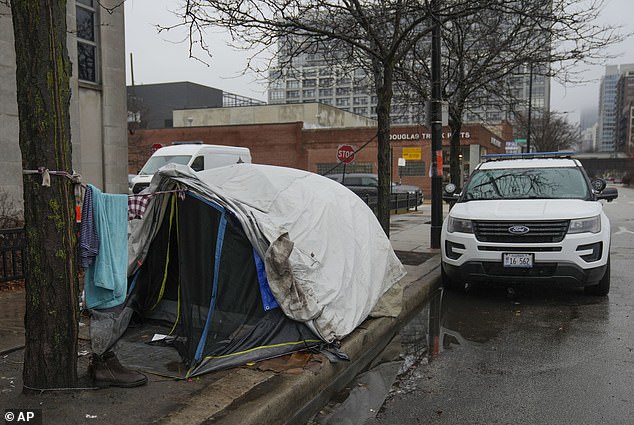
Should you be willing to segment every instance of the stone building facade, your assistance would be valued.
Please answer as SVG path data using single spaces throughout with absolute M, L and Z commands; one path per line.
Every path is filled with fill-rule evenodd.
M 127 193 L 127 123 L 125 70 L 124 12 L 122 3 L 117 0 L 68 0 L 67 5 L 68 53 L 74 68 L 70 83 L 72 95 L 70 109 L 73 169 L 82 175 L 82 180 L 111 193 Z M 19 146 L 19 125 L 16 92 L 15 58 L 13 29 L 10 7 L 0 1 L 0 195 L 21 214 L 22 206 L 22 161 Z

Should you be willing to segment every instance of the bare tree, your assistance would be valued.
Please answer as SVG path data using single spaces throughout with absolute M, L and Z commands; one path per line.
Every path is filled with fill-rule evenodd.
M 563 81 L 574 81 L 578 76 L 574 73 L 580 63 L 593 63 L 606 57 L 604 48 L 623 39 L 615 27 L 596 24 L 596 19 L 603 6 L 603 0 L 580 1 L 576 0 L 515 0 L 488 7 L 470 15 L 457 15 L 445 23 L 443 30 L 443 97 L 449 104 L 449 125 L 451 129 L 450 166 L 451 181 L 461 187 L 459 162 L 460 144 L 460 133 L 466 111 L 490 111 L 502 114 L 506 111 L 526 110 L 528 104 L 521 100 L 520 92 L 530 70 L 532 75 L 546 77 L 554 76 Z M 419 42 L 419 46 L 403 63 L 403 68 L 398 70 L 398 78 L 408 81 L 414 92 L 425 96 L 430 75 L 428 46 Z M 487 121 L 486 115 L 481 117 L 482 121 Z
M 74 228 L 74 197 L 72 185 L 68 179 L 51 177 L 50 187 L 42 187 L 42 179 L 32 175 L 25 175 L 23 185 L 24 208 L 27 248 L 25 261 L 26 313 L 25 318 L 26 342 L 23 371 L 24 391 L 76 386 L 77 376 L 78 286 L 75 254 L 76 238 Z M 18 109 L 20 125 L 19 139 L 24 169 L 36 170 L 41 167 L 53 170 L 72 171 L 69 109 L 71 64 L 67 52 L 66 1 L 12 0 L 11 4 L 17 67 L 16 73 Z
M 576 149 L 581 140 L 581 135 L 580 128 L 568 122 L 565 117 L 558 113 L 553 111 L 549 111 L 536 114 L 537 116 L 532 118 L 531 123 L 531 145 L 534 150 L 538 152 L 554 152 L 572 149 Z M 517 127 L 521 133 L 526 133 L 528 126 L 527 116 L 523 114 L 517 114 L 516 119 Z
M 190 41 L 190 55 L 194 44 L 209 49 L 205 42 L 205 30 L 212 28 L 228 29 L 234 40 L 244 48 L 260 52 L 275 47 L 278 41 L 292 38 L 300 41 L 292 47 L 291 56 L 316 49 L 321 45 L 331 46 L 335 42 L 347 58 L 362 64 L 372 78 L 377 99 L 377 128 L 379 189 L 378 218 L 385 232 L 389 235 L 390 152 L 389 142 L 390 120 L 395 67 L 431 30 L 432 3 L 428 0 L 401 0 L 393 1 L 371 0 L 246 0 L 237 2 L 228 0 L 187 0 L 182 11 L 183 22 L 181 26 L 188 26 Z M 496 4 L 499 0 L 456 0 L 443 5 L 434 15 L 443 23 L 451 16 L 468 15 L 488 4 Z

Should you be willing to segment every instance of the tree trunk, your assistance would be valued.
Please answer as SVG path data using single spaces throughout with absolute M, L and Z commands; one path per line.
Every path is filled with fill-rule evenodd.
M 374 73 L 377 97 L 377 104 L 376 108 L 377 116 L 377 139 L 378 147 L 377 151 L 378 177 L 379 180 L 377 214 L 378 220 L 387 236 L 389 237 L 390 229 L 390 202 L 391 180 L 391 166 L 390 143 L 389 139 L 390 133 L 390 116 L 391 102 L 393 94 L 393 66 L 385 63 L 379 63 L 375 60 L 374 67 L 375 71 Z
M 75 387 L 77 379 L 78 289 L 75 249 L 76 241 L 74 225 L 74 194 L 70 179 L 51 175 L 50 187 L 42 187 L 42 178 L 38 175 L 24 175 L 24 210 L 27 245 L 25 262 L 26 310 L 25 320 L 24 393 L 39 389 Z M 11 5 L 15 38 L 17 94 L 20 128 L 19 139 L 24 169 L 34 170 L 44 166 L 47 170 L 72 171 L 69 110 L 70 94 L 69 82 L 71 67 L 66 48 L 66 0 L 12 0 Z
M 460 141 L 460 135 L 462 124 L 462 111 L 455 110 L 451 112 L 449 123 L 451 132 L 450 141 L 450 175 L 451 183 L 455 184 L 459 192 L 462 187 L 460 164 L 459 156 L 461 152 Z

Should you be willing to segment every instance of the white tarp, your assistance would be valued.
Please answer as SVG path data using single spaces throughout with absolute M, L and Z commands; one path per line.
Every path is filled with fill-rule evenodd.
M 342 185 L 325 177 L 298 169 L 252 164 L 237 164 L 196 173 L 184 166 L 170 165 L 162 168 L 152 181 L 150 191 L 169 189 L 177 185 L 184 186 L 201 196 L 215 201 L 234 213 L 241 222 L 248 238 L 265 261 L 267 277 L 272 291 L 285 314 L 292 319 L 304 322 L 327 342 L 342 338 L 353 330 L 366 318 L 381 296 L 405 274 L 405 270 L 396 256 L 389 241 L 371 210 L 360 198 Z M 159 217 L 162 202 L 151 202 L 143 222 L 133 230 L 130 240 L 130 272 L 145 254 L 149 241 L 156 231 L 156 218 L 150 223 L 148 217 Z

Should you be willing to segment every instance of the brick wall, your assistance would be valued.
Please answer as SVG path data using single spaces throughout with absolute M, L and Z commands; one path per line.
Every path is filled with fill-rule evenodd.
M 251 150 L 252 162 L 257 163 L 300 168 L 305 168 L 305 155 L 301 145 L 297 143 L 301 136 L 302 123 L 289 123 L 287 124 L 276 124 L 200 127 L 189 127 L 143 130 L 136 130 L 134 134 L 130 134 L 128 142 L 129 172 L 133 174 L 137 173 L 151 155 L 153 144 L 171 145 L 174 141 L 201 141 L 207 144 L 247 147 Z
M 337 163 L 336 152 L 339 145 L 348 144 L 355 146 L 358 151 L 355 157 L 355 162 L 372 164 L 372 172 L 377 174 L 377 145 L 375 128 L 303 129 L 301 121 L 294 123 L 173 128 L 149 130 L 138 130 L 129 136 L 129 171 L 136 174 L 151 154 L 151 146 L 156 143 L 168 145 L 175 141 L 199 140 L 205 143 L 248 147 L 251 151 L 252 159 L 254 163 L 291 167 L 317 172 L 317 164 Z M 431 148 L 430 129 L 419 126 L 392 127 L 392 169 L 393 181 L 398 181 L 398 159 L 403 156 L 403 148 L 421 147 L 421 160 L 425 162 L 425 176 L 405 176 L 400 179 L 403 184 L 417 185 L 424 190 L 425 197 L 429 199 L 431 195 L 431 180 L 429 176 L 429 168 L 431 164 Z M 504 146 L 496 146 L 491 143 L 492 138 L 500 139 L 481 125 L 477 125 L 464 126 L 461 137 L 461 146 L 478 144 L 489 153 L 504 153 Z M 449 145 L 449 128 L 444 128 L 443 145 L 446 149 Z

